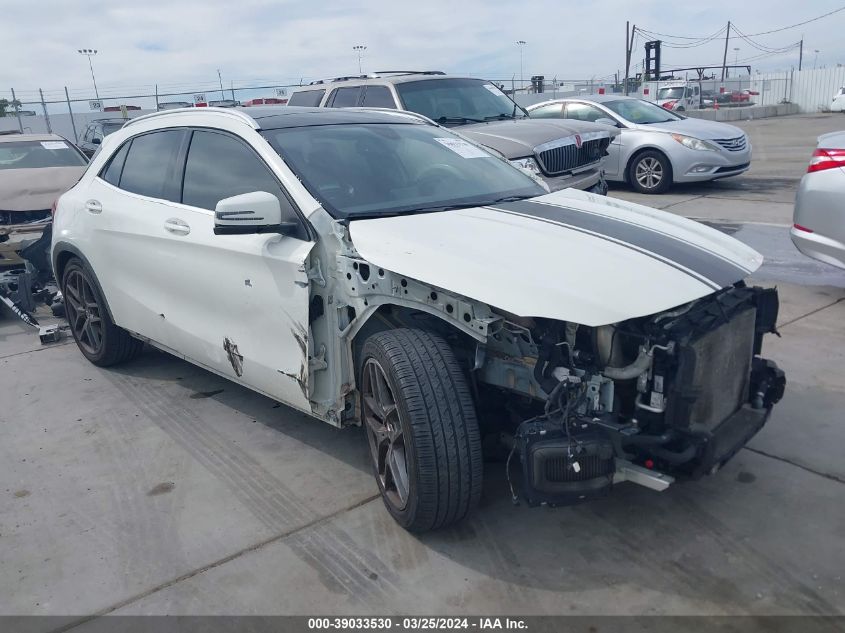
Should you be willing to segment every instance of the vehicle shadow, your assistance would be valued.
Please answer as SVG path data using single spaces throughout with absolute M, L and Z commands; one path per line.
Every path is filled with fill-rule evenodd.
M 266 427 L 322 452 L 356 469 L 369 474 L 371 470 L 366 438 L 361 429 L 355 428 L 338 429 L 267 397 L 188 362 L 147 346 L 141 356 L 133 362 L 110 370 L 127 376 L 176 383 L 184 390 L 185 401 L 210 399 L 245 416 Z
M 556 508 L 513 505 L 503 462 L 485 463 L 482 499 L 476 511 L 462 524 L 418 536 L 400 529 L 378 503 L 337 517 L 338 528 L 377 564 L 388 571 L 384 592 L 397 591 L 395 608 L 413 611 L 413 603 L 403 603 L 402 587 L 436 571 L 440 561 L 449 561 L 442 571 L 453 575 L 472 569 L 475 584 L 464 591 L 483 592 L 509 611 L 529 613 L 561 613 L 565 607 L 573 613 L 678 612 L 730 613 L 773 612 L 830 614 L 839 612 L 805 577 L 805 570 L 785 555 L 772 531 L 800 530 L 805 519 L 783 517 L 779 525 L 769 519 L 769 504 L 786 505 L 765 459 L 743 451 L 722 473 L 658 493 L 629 484 L 618 485 L 608 497 L 580 505 Z M 209 372 L 157 350 L 148 349 L 135 362 L 111 371 L 139 379 L 177 384 L 186 399 L 210 399 L 279 433 L 366 473 L 371 471 L 366 439 L 361 429 L 336 429 Z M 520 482 L 517 464 L 512 465 L 512 477 L 517 490 Z

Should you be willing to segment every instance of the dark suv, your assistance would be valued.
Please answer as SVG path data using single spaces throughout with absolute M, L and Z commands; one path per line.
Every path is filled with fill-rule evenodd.
M 119 118 L 104 118 L 91 121 L 86 128 L 79 145 L 80 149 L 90 158 L 96 152 L 104 137 L 120 129 L 126 123 L 127 119 Z
M 294 92 L 289 99 L 288 106 L 353 107 L 402 109 L 422 114 L 442 126 L 459 127 L 462 135 L 501 154 L 515 165 L 542 179 L 552 192 L 569 187 L 603 194 L 607 192 L 603 171 L 603 158 L 612 139 L 618 134 L 618 130 L 593 123 L 568 120 L 530 119 L 528 113 L 515 103 L 493 82 L 472 78 L 450 77 L 439 71 L 381 71 L 373 74 L 316 81 Z

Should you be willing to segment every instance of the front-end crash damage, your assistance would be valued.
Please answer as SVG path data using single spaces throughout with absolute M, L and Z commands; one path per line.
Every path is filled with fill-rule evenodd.
M 504 431 L 523 466 L 523 494 L 530 503 L 564 504 L 604 494 L 614 481 L 632 480 L 661 491 L 675 477 L 696 477 L 719 470 L 765 423 L 785 388 L 785 374 L 761 355 L 763 335 L 774 330 L 778 306 L 776 290 L 738 285 L 659 314 L 596 327 L 543 319 L 508 319 L 487 346 L 487 361 L 478 373 L 483 383 L 530 397 L 522 400 L 498 397 L 512 416 Z
M 522 465 L 522 496 L 531 504 L 566 504 L 608 493 L 614 482 L 631 481 L 662 491 L 677 478 L 694 478 L 717 471 L 764 425 L 785 388 L 785 374 L 761 355 L 764 334 L 775 331 L 778 308 L 777 290 L 746 286 L 742 280 L 762 263 L 758 253 L 697 223 L 618 202 L 602 205 L 582 192 L 559 192 L 536 202 L 405 217 L 332 223 L 331 238 L 312 251 L 310 266 L 325 272 L 311 287 L 309 395 L 314 413 L 338 426 L 361 423 L 355 370 L 357 343 L 376 331 L 394 328 L 423 328 L 446 338 L 469 377 L 487 451 L 498 451 L 512 473 L 516 462 Z M 491 245 L 506 251 L 491 256 Z

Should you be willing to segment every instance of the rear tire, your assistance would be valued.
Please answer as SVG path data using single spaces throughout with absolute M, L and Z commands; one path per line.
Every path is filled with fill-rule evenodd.
M 367 434 L 376 477 L 386 508 L 398 523 L 410 531 L 423 532 L 443 527 L 461 520 L 477 505 L 481 494 L 483 465 L 480 436 L 474 405 L 466 379 L 451 349 L 443 338 L 423 330 L 402 328 L 373 334 L 364 343 L 359 367 L 362 420 Z
M 639 193 L 652 194 L 660 194 L 665 192 L 672 183 L 673 176 L 671 164 L 667 157 L 662 152 L 655 150 L 646 150 L 637 155 L 631 160 L 628 170 L 628 179 L 632 187 Z
M 71 331 L 79 349 L 89 361 L 98 366 L 105 367 L 129 361 L 137 356 L 143 348 L 143 342 L 134 338 L 126 331 L 113 323 L 93 273 L 84 266 L 80 259 L 74 258 L 68 262 L 63 272 L 61 285 L 65 306 L 65 313 Z

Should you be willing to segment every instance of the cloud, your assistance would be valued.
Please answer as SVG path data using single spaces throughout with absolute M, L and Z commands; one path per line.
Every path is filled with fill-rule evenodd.
M 86 46 L 100 51 L 92 60 L 101 94 L 121 93 L 186 88 L 211 90 L 217 83 L 217 68 L 221 69 L 225 85 L 277 84 L 357 72 L 356 44 L 365 44 L 364 70 L 399 69 L 438 69 L 508 81 L 521 72 L 517 39 L 526 40 L 523 65 L 525 78 L 535 74 L 561 78 L 600 78 L 623 70 L 625 19 L 657 32 L 693 36 L 717 32 L 730 19 L 750 33 L 798 22 L 841 6 L 841 0 L 818 0 L 812 3 L 796 3 L 792 0 L 756 0 L 739 4 L 732 0 L 709 0 L 706 6 L 657 0 L 588 2 L 568 0 L 477 0 L 412 2 L 365 0 L 354 5 L 344 1 L 266 0 L 143 0 L 89 0 L 85 3 L 47 0 L 37 3 L 12 3 L 3 10 L 3 94 L 9 85 L 26 94 L 36 94 L 40 86 L 49 94 L 62 95 L 66 85 L 73 95 L 84 97 L 92 92 L 87 60 L 75 51 Z M 841 37 L 845 13 L 800 28 L 755 39 L 769 47 L 781 47 L 805 35 L 805 52 L 819 49 L 819 65 L 845 61 L 845 42 Z M 695 49 L 664 49 L 664 66 L 720 63 L 725 42 L 717 40 Z M 760 69 L 788 68 L 797 63 L 797 53 L 762 59 L 753 63 Z M 740 59 L 761 53 L 737 39 Z M 639 40 L 632 61 L 642 60 L 642 44 Z

